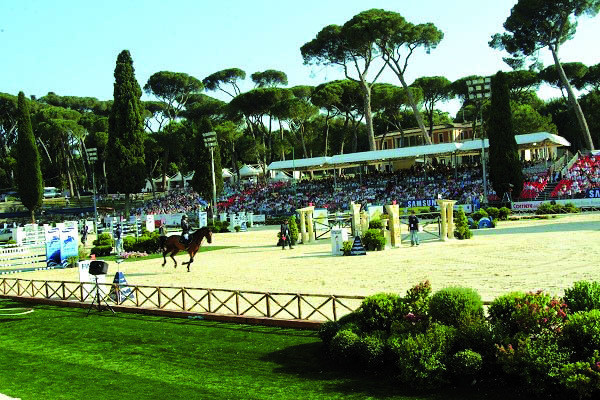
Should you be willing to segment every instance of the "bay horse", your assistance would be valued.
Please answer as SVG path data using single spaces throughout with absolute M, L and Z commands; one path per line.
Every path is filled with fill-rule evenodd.
M 174 267 L 177 268 L 177 262 L 174 257 L 178 252 L 187 250 L 191 260 L 182 263 L 187 266 L 188 273 L 190 270 L 190 266 L 194 259 L 195 254 L 197 253 L 201 245 L 203 239 L 205 238 L 209 244 L 212 243 L 212 233 L 207 227 L 203 227 L 189 234 L 189 243 L 187 247 L 180 242 L 181 235 L 160 236 L 160 247 L 163 252 L 164 261 L 162 265 L 164 267 L 166 263 L 166 255 L 170 252 L 170 256 L 175 263 Z

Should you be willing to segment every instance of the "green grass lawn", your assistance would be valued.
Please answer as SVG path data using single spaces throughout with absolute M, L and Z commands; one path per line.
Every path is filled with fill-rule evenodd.
M 405 394 L 395 383 L 361 374 L 350 375 L 330 369 L 323 358 L 321 344 L 315 332 L 212 322 L 200 320 L 178 319 L 118 313 L 114 315 L 108 311 L 92 312 L 88 318 L 84 309 L 35 306 L 35 312 L 21 317 L 0 316 L 0 393 L 25 400 L 42 399 L 187 399 L 466 399 L 490 399 L 487 395 L 448 393 L 431 396 L 416 396 Z M 0 309 L 20 306 L 12 301 L 0 300 Z

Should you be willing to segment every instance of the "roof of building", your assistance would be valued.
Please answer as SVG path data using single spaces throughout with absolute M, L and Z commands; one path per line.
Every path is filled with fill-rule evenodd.
M 309 170 L 330 169 L 336 167 L 348 167 L 356 165 L 389 161 L 399 159 L 409 159 L 423 156 L 482 151 L 482 139 L 478 139 L 461 142 L 446 143 L 381 150 L 370 151 L 337 155 L 330 157 L 319 157 L 272 162 L 268 167 L 269 170 Z M 514 136 L 518 146 L 527 148 L 549 146 L 570 146 L 569 142 L 563 137 L 546 132 L 538 132 L 529 134 Z M 485 149 L 489 147 L 489 140 L 483 139 Z

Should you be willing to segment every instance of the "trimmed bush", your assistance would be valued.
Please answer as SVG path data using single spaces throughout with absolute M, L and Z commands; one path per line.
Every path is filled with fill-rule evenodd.
M 473 321 L 478 320 L 483 318 L 483 303 L 479 294 L 474 290 L 469 288 L 455 287 L 448 287 L 437 292 L 433 295 L 429 304 L 429 314 L 432 319 L 446 325 L 459 327 Z
M 498 219 L 499 217 L 499 209 L 495 207 L 489 207 L 485 209 L 487 213 L 491 219 Z
M 451 374 L 459 380 L 471 380 L 479 374 L 483 363 L 482 356 L 478 353 L 469 349 L 466 349 L 455 353 L 450 360 Z
M 564 299 L 568 307 L 571 312 L 585 311 L 589 311 L 593 309 L 600 309 L 600 282 L 579 281 L 574 283 L 573 287 L 565 290 Z
M 344 257 L 345 256 L 350 256 L 351 254 L 351 250 L 353 245 L 353 241 L 344 241 L 343 244 L 342 249 Z
M 369 229 L 383 229 L 383 224 L 381 220 L 377 219 L 369 222 Z
M 455 226 L 454 235 L 455 237 L 461 240 L 465 239 L 469 239 L 472 237 L 472 233 L 469 228 L 469 223 L 467 218 L 461 206 L 460 208 L 456 212 Z
M 509 208 L 505 207 L 501 207 L 499 210 L 498 219 L 502 221 L 504 221 L 508 220 L 508 216 L 513 213 L 512 212 Z
M 234 228 L 235 232 L 240 232 L 241 228 L 239 225 L 236 225 Z
M 291 244 L 294 245 L 297 243 L 299 235 L 298 224 L 297 226 L 296 217 L 293 215 L 288 218 L 290 234 L 291 234 Z
M 422 389 L 433 389 L 447 383 L 447 359 L 455 334 L 455 328 L 438 324 L 432 324 L 426 332 L 389 338 L 388 345 L 391 355 L 395 362 L 395 367 L 399 380 L 413 388 Z
M 90 255 L 94 254 L 97 257 L 108 256 L 110 255 L 112 250 L 112 246 L 110 245 L 106 245 L 108 246 L 97 246 L 93 247 L 90 251 Z
M 488 217 L 489 216 L 487 212 L 483 209 L 478 210 L 478 211 L 471 214 L 472 219 L 477 222 L 482 218 L 484 217 Z
M 496 333 L 505 340 L 509 340 L 518 335 L 519 337 L 546 332 L 557 332 L 561 330 L 566 318 L 566 304 L 555 298 L 541 291 L 525 293 L 515 292 L 500 297 L 494 300 L 488 309 L 488 314 L 493 327 Z
M 379 229 L 368 229 L 364 234 L 361 239 L 364 246 L 367 251 L 382 250 L 385 248 L 386 240 L 384 236 Z
M 333 357 L 343 362 L 353 361 L 357 360 L 358 346 L 360 339 L 358 335 L 349 329 L 345 329 L 337 332 L 331 341 L 331 352 Z
M 566 364 L 560 367 L 558 378 L 559 382 L 563 387 L 576 393 L 579 399 L 588 398 L 597 398 L 600 391 L 600 355 L 597 349 L 592 356 L 585 360 Z M 575 399 L 575 396 L 570 397 Z
M 340 329 L 341 326 L 339 322 L 335 321 L 325 321 L 320 327 L 318 333 L 319 338 L 322 340 L 325 345 L 329 345 L 334 337 Z
M 565 347 L 569 348 L 573 350 L 578 359 L 584 359 L 593 356 L 594 351 L 600 350 L 600 310 L 592 310 L 590 311 L 584 311 L 569 315 L 568 319 L 563 329 L 563 338 Z
M 389 332 L 393 321 L 402 318 L 401 299 L 398 295 L 385 293 L 380 293 L 364 299 L 358 311 L 361 330 L 366 332 L 370 331 L 379 330 Z
M 97 236 L 97 239 L 93 241 L 93 245 L 96 246 L 106 246 L 108 245 L 113 246 L 114 244 L 113 239 L 110 233 L 101 233 L 101 234 Z
M 384 362 L 385 339 L 385 335 L 380 332 L 375 332 L 360 338 L 356 346 L 357 357 L 361 365 L 366 366 L 367 369 L 374 370 L 378 370 L 383 366 Z

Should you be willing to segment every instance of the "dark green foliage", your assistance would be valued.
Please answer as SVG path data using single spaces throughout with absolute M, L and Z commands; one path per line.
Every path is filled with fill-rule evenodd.
M 508 217 L 512 212 L 509 208 L 505 207 L 501 207 L 499 210 L 499 214 L 498 216 L 499 220 L 504 221 L 508 220 Z
M 506 74 L 502 72 L 498 72 L 492 79 L 492 93 L 489 122 L 488 134 L 489 140 L 490 178 L 494 189 L 500 199 L 503 199 L 503 194 L 509 190 L 509 184 L 513 184 L 512 193 L 512 198 L 516 199 L 522 191 L 524 178 L 523 179 L 522 168 L 513 129 L 508 86 L 507 83 Z
M 481 209 L 471 214 L 471 218 L 475 221 L 477 222 L 478 221 L 482 218 L 487 217 L 489 217 L 489 214 L 483 209 Z
M 384 293 L 380 293 L 364 299 L 358 312 L 361 330 L 366 331 L 370 331 L 379 330 L 389 332 L 392 323 L 403 316 L 402 299 L 397 295 Z
M 360 364 L 370 370 L 376 371 L 381 368 L 384 364 L 385 339 L 386 335 L 379 332 L 374 332 L 374 333 L 361 337 L 355 348 L 357 354 L 357 358 Z
M 573 287 L 565 290 L 564 300 L 568 307 L 570 312 L 587 311 L 596 309 L 600 309 L 600 282 L 594 281 L 595 282 L 579 281 L 574 283 Z
M 560 204 L 542 203 L 536 210 L 537 215 L 558 214 L 573 213 L 577 213 L 581 211 L 572 203 L 567 203 L 564 205 Z
M 144 186 L 146 176 L 145 172 L 144 149 L 144 132 L 143 117 L 144 109 L 140 101 L 142 93 L 134 74 L 133 61 L 128 50 L 123 50 L 118 56 L 115 69 L 114 100 L 109 117 L 109 138 L 107 146 L 107 160 L 106 164 L 109 184 L 113 191 L 129 194 L 139 192 Z
M 587 398 L 597 398 L 600 391 L 600 355 L 598 350 L 595 350 L 593 356 L 581 361 L 565 364 L 560 369 L 558 375 L 558 381 L 563 387 L 577 394 L 580 399 Z
M 456 352 L 451 358 L 449 363 L 451 374 L 456 378 L 461 380 L 468 379 L 472 379 L 478 375 L 481 369 L 483 363 L 482 356 L 478 353 L 469 349 Z
M 337 333 L 340 329 L 341 325 L 338 321 L 325 321 L 319 328 L 318 334 L 320 339 L 322 340 L 324 344 L 328 346 L 333 338 Z
M 383 228 L 383 224 L 381 220 L 372 220 L 374 221 L 369 221 L 369 229 L 381 229 Z
M 345 329 L 337 332 L 331 341 L 331 354 L 338 360 L 344 362 L 351 361 L 355 361 L 357 357 L 357 351 L 360 340 L 359 336 L 350 329 Z
M 498 219 L 499 217 L 499 209 L 495 207 L 489 207 L 485 210 L 489 216 L 493 219 Z
M 344 241 L 343 244 L 342 249 L 344 257 L 345 256 L 350 256 L 353 244 L 353 242 L 349 240 L 348 241 Z
M 450 287 L 441 290 L 433 294 L 429 303 L 429 314 L 432 319 L 443 324 L 458 327 L 483 318 L 483 303 L 479 294 L 474 290 L 469 288 L 455 287 Z
M 41 207 L 43 199 L 43 184 L 40 163 L 40 157 L 33 133 L 29 111 L 29 107 L 23 92 L 19 92 L 18 98 L 17 115 L 17 122 L 18 136 L 16 146 L 17 163 L 16 168 L 16 178 L 17 188 L 21 202 L 31 212 L 31 221 L 34 222 L 34 214 L 35 210 Z
M 288 223 L 291 236 L 291 240 L 292 246 L 296 244 L 298 240 L 299 234 L 298 226 L 296 221 L 296 217 L 292 215 L 288 218 L 289 224 Z
M 593 310 L 578 312 L 569 316 L 567 321 L 564 326 L 563 331 L 563 342 L 565 347 L 572 349 L 577 359 L 586 359 L 593 356 L 594 351 L 600 350 L 600 310 Z
M 108 256 L 111 254 L 113 246 L 111 245 L 100 245 L 93 247 L 90 251 L 90 255 L 95 254 L 97 257 Z
M 508 294 L 500 297 L 494 300 L 488 309 L 489 318 L 492 325 L 500 340 L 511 340 L 516 337 L 520 337 L 533 334 L 538 334 L 544 332 L 557 332 L 561 330 L 566 318 L 566 304 L 555 298 L 541 291 L 525 293 L 517 292 Z
M 569 353 L 563 348 L 559 346 L 557 339 L 554 335 L 545 334 L 547 335 L 528 335 L 524 337 L 514 345 L 500 346 L 498 353 L 498 362 L 508 377 L 517 377 L 527 390 L 535 394 L 550 393 L 555 393 L 558 391 L 556 378 L 559 372 L 561 366 L 569 362 Z
M 108 245 L 112 246 L 114 242 L 112 236 L 108 233 L 102 233 L 97 236 L 96 240 L 93 241 L 93 245 L 97 246 L 101 246 Z
M 361 239 L 364 246 L 367 251 L 382 250 L 385 248 L 386 240 L 380 229 L 368 229 L 364 234 Z
M 159 235 L 157 231 L 152 233 L 148 233 L 137 238 L 130 236 L 125 237 L 123 241 L 123 246 L 124 250 L 129 252 L 132 251 L 140 252 L 144 252 L 148 254 L 156 253 L 160 251 Z
M 456 213 L 455 224 L 454 236 L 459 239 L 469 239 L 472 237 L 472 233 L 469 228 L 468 220 L 461 206 Z
M 396 367 L 398 379 L 402 382 L 415 388 L 424 389 L 432 389 L 440 387 L 447 382 L 447 363 L 448 353 L 452 346 L 456 330 L 448 326 L 433 323 L 426 332 L 390 338 L 388 345 Z

